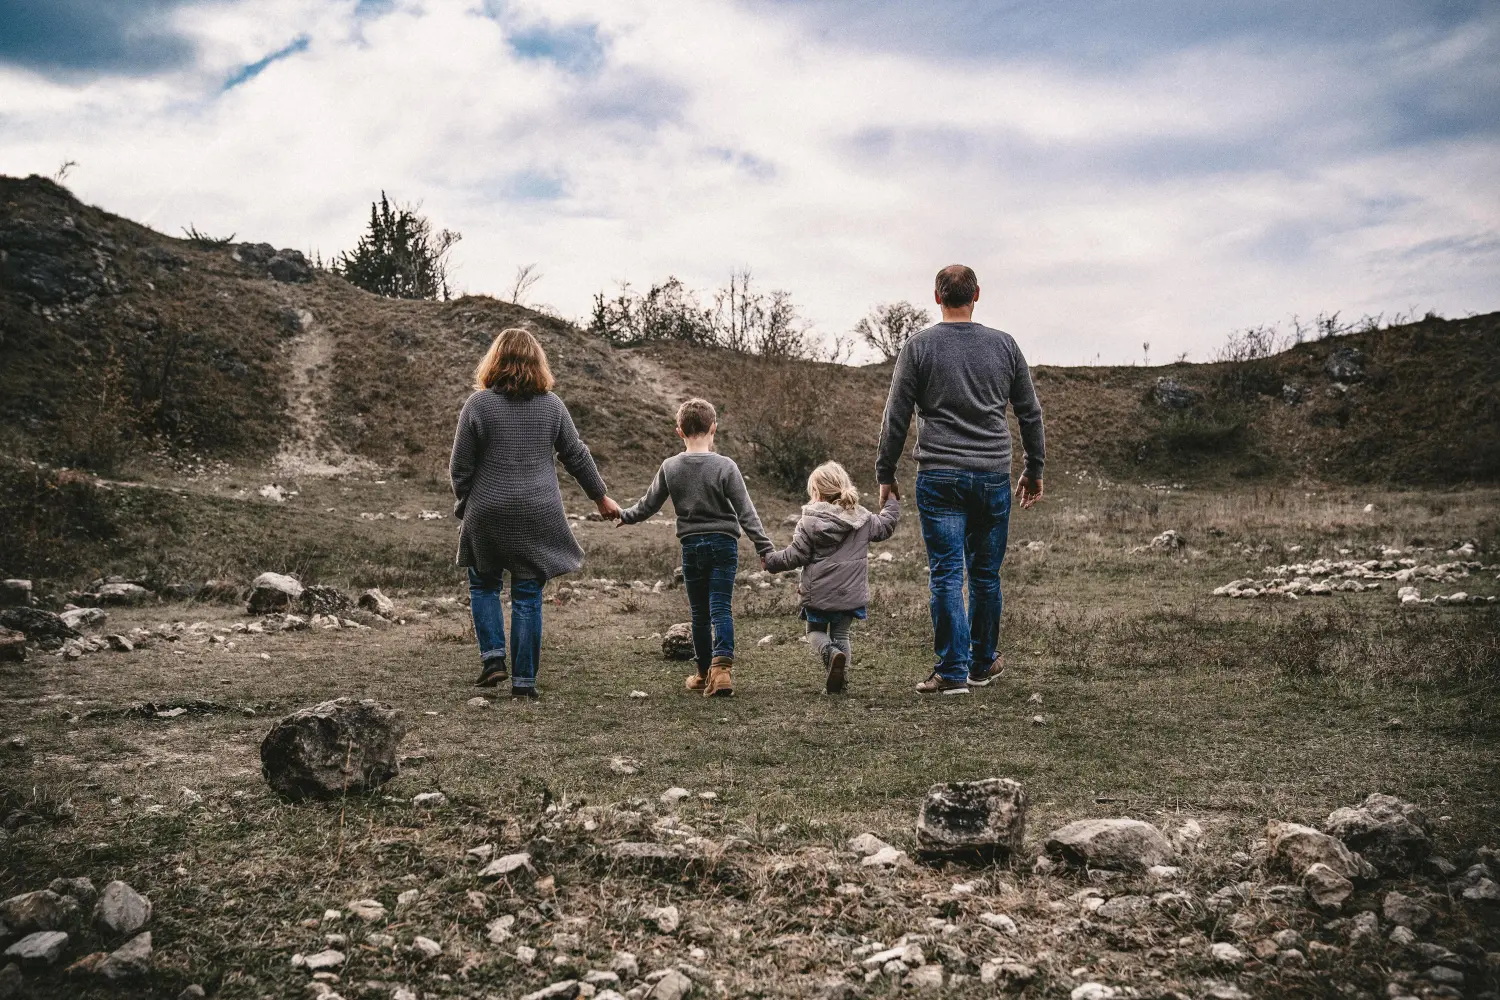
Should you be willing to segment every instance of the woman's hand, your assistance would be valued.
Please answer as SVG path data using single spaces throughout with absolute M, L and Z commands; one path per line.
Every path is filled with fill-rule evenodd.
M 621 514 L 621 509 L 617 502 L 606 496 L 596 502 L 596 507 L 600 516 L 607 520 L 619 521 Z

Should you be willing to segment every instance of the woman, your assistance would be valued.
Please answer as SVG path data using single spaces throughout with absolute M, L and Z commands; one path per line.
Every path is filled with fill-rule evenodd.
M 477 686 L 493 688 L 507 679 L 505 634 L 500 596 L 503 572 L 511 577 L 511 696 L 534 699 L 541 638 L 541 593 L 547 579 L 579 569 L 583 556 L 567 521 L 554 463 L 556 455 L 607 519 L 618 519 L 620 508 L 609 496 L 587 446 L 581 441 L 565 405 L 552 391 L 554 380 L 541 345 L 529 331 L 513 327 L 500 332 L 475 370 L 475 389 L 461 410 L 450 465 L 456 516 L 461 522 L 458 564 L 468 568 L 473 619 L 483 665 Z

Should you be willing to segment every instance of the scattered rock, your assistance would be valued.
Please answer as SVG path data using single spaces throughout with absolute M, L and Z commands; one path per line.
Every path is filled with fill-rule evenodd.
M 1187 542 L 1184 536 L 1174 529 L 1168 529 L 1153 537 L 1146 547 L 1153 550 L 1164 551 L 1176 551 L 1186 547 Z
M 303 590 L 301 583 L 292 577 L 267 571 L 254 579 L 247 607 L 248 614 L 255 615 L 291 611 Z
M 313 270 L 302 252 L 292 249 L 281 249 L 266 262 L 266 271 L 273 280 L 285 283 L 307 283 L 313 280 Z
M 137 892 L 125 882 L 117 880 L 109 883 L 103 889 L 95 906 L 93 917 L 95 924 L 111 933 L 119 935 L 131 935 L 151 921 L 152 905 L 149 899 Z
M 581 992 L 579 981 L 570 979 L 550 984 L 546 987 L 523 996 L 520 1000 L 574 1000 Z
M 1245 955 L 1235 946 L 1227 942 L 1216 942 L 1211 945 L 1209 950 L 1211 958 L 1218 964 L 1231 967 L 1241 967 L 1245 961 Z
M 465 701 L 468 707 L 479 709 L 486 709 L 492 707 L 490 700 L 482 696 L 475 696 Z
M 532 856 L 528 853 L 522 852 L 507 855 L 490 862 L 478 872 L 481 877 L 509 878 L 513 876 L 523 875 L 533 879 L 536 873 L 532 863 Z
M 344 616 L 354 610 L 355 605 L 348 597 L 334 587 L 325 585 L 310 585 L 303 588 L 296 598 L 297 607 L 304 615 L 327 615 Z
M 1095 912 L 1101 918 L 1123 923 L 1134 923 L 1151 912 L 1153 902 L 1149 897 L 1138 895 L 1124 895 L 1112 897 L 1104 902 Z
M 943 967 L 938 964 L 920 966 L 908 973 L 903 981 L 903 985 L 907 988 L 918 990 L 937 990 L 942 988 L 944 982 Z
M 12 579 L 0 580 L 0 607 L 28 607 L 34 604 L 32 583 L 29 579 Z
M 108 954 L 97 968 L 97 973 L 107 979 L 116 980 L 131 978 L 144 975 L 150 971 L 152 956 L 152 937 L 149 931 L 138 934 L 115 951 Z
M 610 968 L 626 980 L 632 980 L 639 977 L 639 967 L 636 955 L 630 952 L 616 952 L 612 955 Z
M 663 934 L 673 934 L 680 925 L 680 913 L 677 907 L 673 905 L 663 907 L 648 909 L 643 915 L 644 919 L 655 926 L 658 931 Z
M 1074 865 L 1098 868 L 1137 870 L 1164 863 L 1171 859 L 1173 852 L 1170 844 L 1161 832 L 1151 824 L 1128 818 L 1112 819 L 1089 819 L 1073 822 L 1053 832 L 1047 839 L 1044 849 L 1050 854 Z
M 97 587 L 92 596 L 101 604 L 120 606 L 137 606 L 152 600 L 155 595 L 148 589 L 138 584 L 126 582 L 109 582 Z
M 1300 878 L 1314 863 L 1323 863 L 1345 878 L 1352 879 L 1373 878 L 1378 874 L 1373 867 L 1359 855 L 1353 852 L 1339 839 L 1304 825 L 1273 820 L 1268 823 L 1266 835 L 1270 860 L 1281 865 Z
M 666 790 L 660 797 L 660 801 L 665 804 L 670 806 L 674 806 L 682 800 L 691 796 L 691 792 L 687 789 L 675 786 Z
M 386 618 L 392 617 L 395 613 L 395 604 L 377 588 L 370 588 L 361 593 L 357 602 L 359 608 Z
M 608 852 L 611 857 L 621 860 L 638 861 L 653 861 L 676 860 L 681 857 L 681 848 L 675 846 L 648 842 L 620 842 L 610 846 Z
M 104 609 L 96 607 L 80 607 L 66 610 L 59 613 L 59 618 L 70 627 L 81 632 L 86 629 L 101 627 L 106 621 L 109 615 Z
M 981 924 L 1008 936 L 1014 937 L 1019 935 L 1019 929 L 1013 918 L 1005 914 L 990 912 L 981 913 L 978 919 Z
M 1331 352 L 1324 365 L 1325 372 L 1336 382 L 1347 383 L 1359 380 L 1363 377 L 1365 356 L 1359 349 L 1351 347 L 1339 347 Z
M 0 902 L 0 922 L 9 927 L 12 933 L 26 935 L 34 932 L 56 930 L 68 924 L 79 911 L 79 903 L 75 898 L 47 889 L 20 894 Z
M 5 965 L 0 971 L 0 1000 L 8 1000 L 20 996 L 24 978 L 19 965 L 11 963 Z
M 331 798 L 350 792 L 361 793 L 375 789 L 398 773 L 397 749 L 407 730 L 400 712 L 373 700 L 339 698 L 293 713 L 275 724 L 261 744 L 262 774 L 273 789 L 290 798 L 316 797 Z
M 898 850 L 893 847 L 887 846 L 873 854 L 865 857 L 860 861 L 861 867 L 882 868 L 898 867 L 906 858 L 905 852 Z
M 1100 983 L 1090 981 L 1081 984 L 1073 989 L 1069 995 L 1071 1000 L 1114 1000 L 1118 995 L 1114 988 Z
M 775 645 L 777 642 L 777 637 L 773 634 L 767 634 L 757 641 L 757 647 L 764 648 Z
M 1431 853 L 1430 824 L 1420 809 L 1393 796 L 1375 793 L 1368 796 L 1359 807 L 1341 807 L 1330 814 L 1324 824 L 1324 831 L 1338 838 L 1386 874 L 1402 874 L 1410 872 Z
M 444 952 L 441 944 L 430 938 L 419 935 L 414 937 L 411 948 L 412 952 L 425 960 L 429 960 L 441 956 Z
M 19 962 L 23 966 L 45 966 L 55 964 L 62 953 L 69 939 L 69 935 L 64 931 L 48 930 L 28 934 L 7 948 L 4 955 Z
M 1174 379 L 1167 377 L 1158 377 L 1151 391 L 1151 398 L 1158 407 L 1176 410 L 1186 409 L 1192 406 L 1198 396 L 1195 391 L 1184 386 Z
M 44 650 L 56 650 L 68 639 L 82 638 L 81 633 L 69 626 L 56 614 L 41 609 L 28 607 L 0 608 L 0 627 L 23 633 L 27 639 L 38 644 Z
M 375 923 L 385 919 L 387 912 L 385 906 L 377 900 L 368 898 L 349 901 L 344 908 L 353 916 L 368 923 Z
M 1429 924 L 1433 917 L 1432 911 L 1416 900 L 1399 892 L 1387 892 L 1382 905 L 1382 914 L 1386 920 L 1395 924 L 1406 926 L 1414 930 L 1421 930 Z
M 1185 854 L 1197 849 L 1201 844 L 1204 834 L 1202 826 L 1196 819 L 1187 818 L 1178 826 L 1173 829 L 1168 835 L 1170 843 L 1178 854 Z
M 1379 942 L 1380 929 L 1378 917 L 1372 912 L 1366 911 L 1357 914 L 1351 919 L 1348 932 L 1351 944 L 1362 944 Z
M 104 637 L 110 648 L 115 651 L 120 652 L 130 652 L 134 650 L 134 645 L 129 639 L 122 635 L 116 634 L 111 634 Z
M 329 971 L 339 968 L 345 963 L 346 957 L 343 952 L 333 949 L 327 949 L 305 957 L 303 965 L 310 972 Z
M 24 662 L 27 655 L 27 638 L 24 633 L 5 627 L 0 627 L 0 661 L 7 662 Z
M 867 832 L 852 838 L 848 843 L 849 850 L 863 857 L 869 856 L 891 847 L 889 844 L 872 834 Z
M 1309 866 L 1303 876 L 1302 885 L 1316 906 L 1327 911 L 1337 911 L 1350 897 L 1354 890 L 1353 882 L 1325 863 L 1316 862 Z
M 1031 966 L 1019 962 L 1003 960 L 991 960 L 983 963 L 980 968 L 980 981 L 985 984 L 998 984 L 1007 989 L 1017 989 L 1032 981 L 1036 976 L 1036 970 Z
M 647 995 L 647 1000 L 684 1000 L 692 990 L 692 980 L 676 969 L 669 969 L 655 984 Z
M 930 787 L 920 809 L 917 824 L 918 842 L 923 852 L 929 854 L 975 853 L 988 855 L 1011 854 L 1020 850 L 1023 842 L 1028 801 L 1025 790 L 1019 782 L 1006 778 L 991 778 L 977 781 L 937 784 Z
M 671 626 L 666 632 L 662 640 L 662 649 L 664 657 L 669 660 L 689 660 L 694 659 L 695 655 L 692 638 L 691 623 L 679 623 Z
M 98 892 L 88 878 L 84 877 L 55 878 L 48 888 L 53 892 L 63 896 L 70 896 L 78 901 L 79 905 L 84 907 L 91 906 L 98 897 Z
M 1388 936 L 1388 940 L 1394 944 L 1401 947 L 1408 947 L 1418 942 L 1418 937 L 1410 928 L 1403 926 L 1397 926 L 1393 928 Z
M 629 776 L 639 773 L 643 768 L 641 762 L 634 758 L 625 756 L 616 756 L 611 758 L 608 768 L 612 773 Z

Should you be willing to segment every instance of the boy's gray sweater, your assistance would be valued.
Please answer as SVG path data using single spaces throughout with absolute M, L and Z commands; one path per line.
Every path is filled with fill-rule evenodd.
M 899 351 L 884 413 L 876 467 L 878 483 L 893 484 L 913 412 L 918 421 L 915 455 L 919 469 L 958 469 L 1010 473 L 1011 442 L 1006 413 L 1008 404 L 1016 412 L 1024 445 L 1027 474 L 1036 480 L 1042 477 L 1045 453 L 1042 412 L 1026 362 L 1014 339 L 1008 333 L 971 322 L 941 322 L 914 335 Z
M 636 504 L 621 512 L 621 521 L 626 524 L 638 523 L 654 515 L 670 496 L 676 512 L 676 533 L 679 538 L 699 533 L 723 533 L 738 538 L 742 527 L 760 555 L 771 552 L 774 546 L 764 530 L 737 464 L 726 456 L 710 452 L 683 452 L 669 458 L 663 463 L 646 493 Z

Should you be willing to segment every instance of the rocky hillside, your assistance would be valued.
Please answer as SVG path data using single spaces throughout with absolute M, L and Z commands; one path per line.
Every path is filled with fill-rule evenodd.
M 834 454 L 868 477 L 889 368 L 786 364 L 671 344 L 628 350 L 612 349 L 564 321 L 481 296 L 440 303 L 380 299 L 314 268 L 294 249 L 174 239 L 87 205 L 45 178 L 0 180 L 0 453 L 110 473 L 210 461 L 273 469 L 284 478 L 362 470 L 441 481 L 455 415 L 476 359 L 495 331 L 508 324 L 530 322 L 546 342 L 563 394 L 606 473 L 625 496 L 639 490 L 672 443 L 670 413 L 684 393 L 700 393 L 722 404 L 725 450 L 774 483 L 792 483 L 806 458 Z M 1500 313 L 1454 321 L 1437 319 L 1299 346 L 1278 356 L 1246 362 L 1158 367 L 1039 368 L 1036 375 L 1047 415 L 1053 477 L 1086 471 L 1134 481 L 1294 480 L 1456 485 L 1500 479 Z

